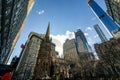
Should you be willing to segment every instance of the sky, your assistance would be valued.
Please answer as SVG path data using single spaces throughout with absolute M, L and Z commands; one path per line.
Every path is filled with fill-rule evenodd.
M 67 38 L 70 39 L 74 38 L 74 32 L 78 30 L 76 29 L 81 29 L 84 33 L 89 43 L 93 50 L 94 52 L 94 43 L 99 43 L 101 42 L 100 39 L 97 34 L 93 27 L 96 24 L 98 24 L 103 31 L 107 38 L 111 38 L 110 37 L 102 25 L 96 17 L 92 11 L 89 7 L 87 3 L 88 3 L 88 0 L 35 0 L 35 3 L 28 17 L 27 18 L 26 24 L 24 28 L 18 41 L 17 42 L 13 52 L 9 61 L 9 63 L 14 56 L 19 56 L 19 55 L 21 51 L 21 47 L 20 49 L 21 44 L 25 44 L 26 40 L 27 41 L 29 33 L 33 31 L 34 32 L 36 32 L 40 34 L 45 34 L 46 32 L 47 27 L 49 22 L 50 22 L 50 31 L 53 42 L 54 43 L 56 44 L 56 49 L 59 53 L 61 57 L 63 53 L 63 44 Z M 104 11 L 106 11 L 106 6 L 104 0 L 95 0 Z

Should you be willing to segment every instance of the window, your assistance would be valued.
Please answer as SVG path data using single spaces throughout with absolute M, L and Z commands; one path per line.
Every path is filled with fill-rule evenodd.
M 5 24 L 5 25 L 8 24 L 9 20 L 10 19 L 6 19 Z
M 6 1 L 8 5 L 11 1 L 12 0 L 6 0 Z
M 11 8 L 9 7 L 7 7 L 5 13 L 6 17 L 9 13 L 10 15 Z
M 20 6 L 20 2 L 17 6 L 18 9 Z

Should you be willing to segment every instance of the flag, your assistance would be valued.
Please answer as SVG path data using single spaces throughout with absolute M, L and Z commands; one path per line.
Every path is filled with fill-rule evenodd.
M 25 47 L 24 43 L 23 45 L 22 43 L 21 48 L 24 49 Z

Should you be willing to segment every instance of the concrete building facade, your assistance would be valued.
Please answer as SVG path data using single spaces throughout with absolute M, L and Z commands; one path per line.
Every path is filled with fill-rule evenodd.
M 94 46 L 98 55 L 98 56 L 100 60 L 104 60 L 104 58 L 110 56 L 111 55 L 113 55 L 113 57 L 111 56 L 113 58 L 119 59 L 120 53 L 119 54 L 120 50 L 120 47 L 119 49 L 120 45 L 120 40 L 119 42 L 120 38 L 118 39 L 111 38 L 109 41 L 101 43 L 102 44 L 95 44 Z M 105 57 L 105 55 L 106 55 L 106 56 Z M 109 58 L 110 58 L 111 57 L 109 57 Z
M 64 58 L 67 62 L 68 61 L 75 63 L 79 62 L 79 57 L 77 53 L 75 42 L 75 39 L 70 39 L 72 40 L 67 39 L 65 43 L 63 45 L 63 50 Z
M 16 69 L 15 76 L 16 78 L 17 76 L 17 79 L 25 80 L 28 79 L 32 79 L 34 75 L 34 70 L 38 54 L 40 47 L 40 45 L 43 39 L 44 35 L 43 34 L 39 34 L 34 32 L 31 32 L 26 43 L 25 48 L 22 52 L 21 55 L 20 60 Z
M 120 25 L 120 0 L 105 0 L 106 5 L 107 7 L 107 11 L 108 13 L 113 19 L 115 21 Z
M 52 57 L 53 57 L 57 58 L 59 54 L 55 49 L 56 46 L 53 42 L 51 48 L 51 53 Z
M 120 64 L 119 66 L 120 58 L 120 38 L 116 39 L 115 38 L 111 38 L 109 41 L 101 43 L 102 44 L 95 44 L 94 46 L 100 60 L 102 62 L 106 65 L 107 65 L 107 66 L 106 70 L 107 68 L 109 72 L 110 70 L 109 74 L 112 76 L 120 76 Z

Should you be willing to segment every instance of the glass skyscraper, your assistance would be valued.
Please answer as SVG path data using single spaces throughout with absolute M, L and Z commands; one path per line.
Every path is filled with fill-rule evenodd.
M 94 56 L 91 48 L 87 41 L 87 40 L 83 32 L 79 29 L 78 29 L 76 33 L 75 31 L 75 44 L 77 53 L 80 59 L 80 63 L 82 63 L 79 65 L 82 65 L 88 62 L 89 64 L 89 61 L 94 60 Z
M 81 52 L 92 52 L 91 48 L 90 47 L 84 34 L 79 28 L 76 33 L 75 31 L 75 42 L 77 49 L 78 53 Z
M 107 38 L 106 37 L 98 25 L 97 23 L 95 26 L 94 24 L 94 28 L 99 36 L 102 42 L 108 41 L 107 40 Z
M 0 47 L 0 63 L 3 64 L 7 64 L 8 61 L 14 49 L 14 47 L 16 44 L 17 40 L 18 40 L 23 29 L 26 22 L 26 19 L 33 6 L 34 2 L 34 0 L 0 0 L 0 13 L 1 11 L 0 16 L 0 44 L 1 42 Z M 2 16 L 1 14 L 2 12 Z
M 90 0 L 88 3 L 88 4 L 92 10 L 101 22 L 105 28 L 111 36 L 115 37 L 115 35 L 119 30 L 120 32 L 120 27 L 111 19 L 113 18 L 111 18 L 107 15 L 105 11 L 103 11 L 103 10 L 94 0 Z

